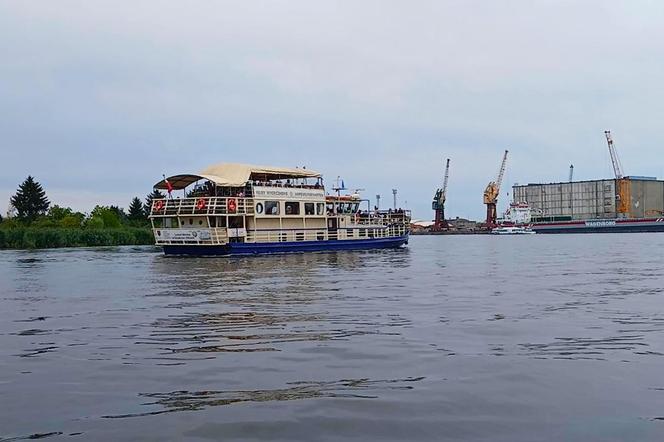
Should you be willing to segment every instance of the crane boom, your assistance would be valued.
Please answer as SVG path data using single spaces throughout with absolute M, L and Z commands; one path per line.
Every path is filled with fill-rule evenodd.
M 622 167 L 616 151 L 610 131 L 606 130 L 604 133 L 607 140 L 609 150 L 612 162 L 614 173 L 616 179 L 622 179 L 623 177 Z
M 499 193 L 504 174 L 506 167 L 507 158 L 508 154 L 508 150 L 505 150 L 501 165 L 496 183 L 496 187 L 497 193 Z
M 442 202 L 444 203 L 446 200 L 446 194 L 448 185 L 449 173 L 450 163 L 450 159 L 448 158 L 446 162 L 446 165 L 444 177 L 442 192 Z

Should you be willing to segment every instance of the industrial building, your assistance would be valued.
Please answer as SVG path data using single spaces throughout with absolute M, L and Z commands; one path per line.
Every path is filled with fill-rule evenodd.
M 513 185 L 513 198 L 515 203 L 526 203 L 532 208 L 532 222 L 550 222 L 601 219 L 632 219 L 658 217 L 664 216 L 664 181 L 651 177 L 628 176 L 617 179 L 611 179 L 541 184 Z

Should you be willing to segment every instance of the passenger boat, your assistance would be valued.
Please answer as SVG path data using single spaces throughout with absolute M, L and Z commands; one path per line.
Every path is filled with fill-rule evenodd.
M 492 234 L 503 235 L 515 235 L 532 234 L 537 233 L 529 227 L 525 226 L 500 226 L 495 228 L 491 232 Z
M 358 193 L 342 195 L 343 185 L 326 192 L 321 174 L 305 168 L 281 168 L 228 163 L 211 166 L 199 173 L 183 174 L 166 177 L 155 184 L 154 189 L 168 190 L 168 197 L 152 200 L 150 216 L 156 244 L 163 247 L 165 255 L 239 255 L 289 252 L 400 247 L 408 243 L 410 212 L 406 210 L 372 210 L 368 200 L 363 200 Z M 183 196 L 175 196 L 180 190 Z

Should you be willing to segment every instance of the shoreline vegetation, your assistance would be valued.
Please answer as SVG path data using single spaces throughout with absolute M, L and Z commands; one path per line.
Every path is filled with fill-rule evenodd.
M 17 227 L 8 229 L 0 228 L 0 249 L 36 249 L 78 247 L 112 246 L 129 245 L 154 245 L 154 238 L 151 228 L 147 227 L 99 228 L 90 229 L 55 227 Z
M 154 236 L 147 216 L 154 198 L 164 198 L 163 194 L 158 191 L 151 192 L 143 202 L 137 197 L 133 198 L 127 211 L 117 206 L 96 206 L 88 213 L 77 212 L 69 208 L 51 204 L 41 185 L 29 175 L 10 200 L 10 206 L 5 217 L 0 216 L 0 249 L 36 249 L 74 247 L 87 247 L 133 245 L 154 245 Z

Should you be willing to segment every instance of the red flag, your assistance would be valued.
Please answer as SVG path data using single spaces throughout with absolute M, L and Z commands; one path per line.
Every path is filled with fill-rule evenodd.
M 169 197 L 174 189 L 172 185 L 164 175 L 164 180 L 167 187 L 167 191 L 169 195 Z

